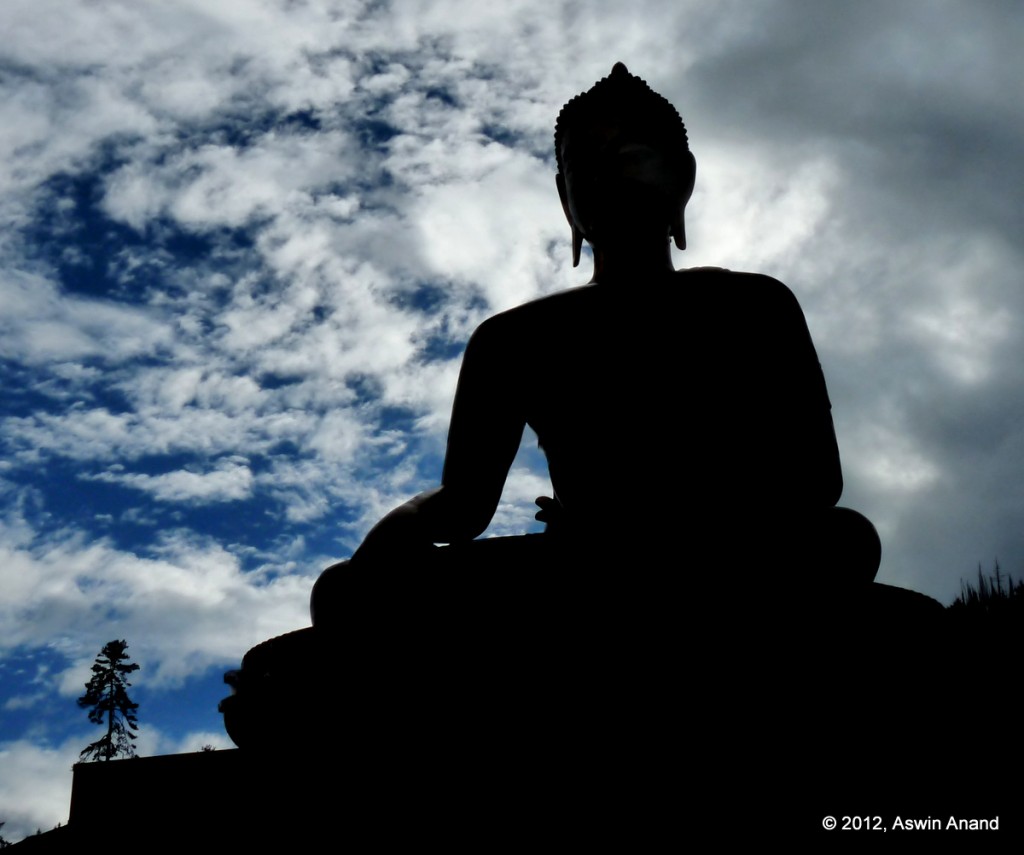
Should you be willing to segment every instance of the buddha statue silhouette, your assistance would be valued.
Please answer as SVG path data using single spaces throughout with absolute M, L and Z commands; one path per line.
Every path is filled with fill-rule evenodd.
M 799 303 L 784 285 L 767 276 L 709 268 L 674 270 L 669 241 L 685 249 L 684 212 L 693 190 L 696 167 L 683 122 L 671 104 L 618 62 L 609 76 L 565 105 L 556 124 L 557 189 L 571 230 L 574 267 L 586 240 L 593 249 L 594 272 L 587 285 L 545 297 L 489 318 L 475 331 L 465 352 L 451 419 L 441 485 L 399 506 L 373 527 L 351 559 L 323 571 L 310 603 L 315 628 L 337 628 L 373 578 L 387 577 L 391 594 L 412 584 L 413 598 L 439 584 L 449 593 L 495 585 L 506 593 L 566 582 L 575 590 L 613 577 L 618 588 L 632 580 L 654 600 L 662 597 L 649 583 L 684 573 L 693 580 L 727 564 L 749 581 L 762 584 L 780 577 L 833 588 L 871 583 L 879 565 L 880 546 L 873 527 L 860 513 L 835 507 L 842 490 L 841 468 L 825 382 Z M 555 496 L 538 498 L 544 534 L 478 540 L 494 513 L 525 425 L 534 429 L 547 460 Z

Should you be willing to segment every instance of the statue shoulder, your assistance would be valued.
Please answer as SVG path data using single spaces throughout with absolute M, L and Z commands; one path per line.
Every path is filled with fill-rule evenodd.
M 552 293 L 496 314 L 481 323 L 474 334 L 474 338 L 480 336 L 491 338 L 509 336 L 521 336 L 548 326 L 565 322 L 568 318 L 576 318 L 591 305 L 595 303 L 596 291 L 594 286 L 588 285 Z
M 766 274 L 733 271 L 714 267 L 702 267 L 678 271 L 679 276 L 685 280 L 690 291 L 704 292 L 711 301 L 727 301 L 738 309 L 745 309 L 749 312 L 767 312 L 777 315 L 803 315 L 798 299 L 790 288 L 780 281 Z
M 735 271 L 724 268 L 712 267 L 698 267 L 677 271 L 677 276 L 695 283 L 705 283 L 710 286 L 725 287 L 746 290 L 769 297 L 792 297 L 792 291 L 782 282 L 766 274 Z

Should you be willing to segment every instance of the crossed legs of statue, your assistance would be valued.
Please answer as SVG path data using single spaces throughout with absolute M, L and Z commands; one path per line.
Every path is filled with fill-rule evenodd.
M 735 590 L 732 581 L 743 579 L 747 589 L 790 597 L 795 589 L 806 604 L 812 603 L 818 591 L 841 596 L 849 589 L 867 587 L 875 578 L 882 550 L 874 526 L 861 514 L 843 507 L 784 515 L 767 515 L 739 530 L 737 523 L 701 518 L 668 538 L 649 535 L 643 543 L 579 542 L 563 536 L 538 534 L 478 540 L 445 547 L 433 547 L 404 559 L 402 568 L 343 561 L 326 569 L 315 584 L 311 599 L 312 624 L 325 637 L 344 632 L 353 622 L 401 633 L 407 629 L 446 631 L 456 624 L 481 624 L 477 629 L 493 628 L 504 621 L 579 621 L 614 608 L 642 611 L 641 603 L 670 613 L 685 606 L 686 592 L 704 589 Z
M 403 735 L 405 746 L 428 744 L 502 746 L 509 764 L 559 757 L 591 758 L 595 744 L 628 746 L 632 757 L 639 740 L 652 739 L 651 756 L 664 749 L 665 734 L 676 733 L 683 695 L 713 720 L 716 704 L 763 702 L 786 680 L 793 703 L 807 692 L 820 703 L 819 686 L 802 663 L 810 650 L 845 664 L 848 650 L 860 652 L 870 619 L 860 613 L 878 566 L 880 550 L 873 525 L 854 511 L 830 509 L 789 522 L 747 527 L 738 546 L 735 526 L 689 526 L 670 540 L 650 538 L 644 544 L 589 543 L 585 548 L 553 533 L 489 539 L 427 550 L 399 566 L 344 561 L 325 570 L 314 587 L 311 604 L 315 635 L 331 662 L 331 680 L 343 689 L 352 732 Z M 688 548 L 684 535 L 700 543 Z M 822 583 L 832 573 L 836 584 Z

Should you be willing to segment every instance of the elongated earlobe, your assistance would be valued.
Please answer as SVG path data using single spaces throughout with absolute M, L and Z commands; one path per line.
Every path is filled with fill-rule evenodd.
M 680 203 L 671 223 L 671 234 L 678 249 L 685 250 L 686 246 L 685 224 L 684 220 L 685 208 L 691 197 L 695 185 L 696 163 L 693 153 L 686 151 L 685 183 L 680 194 Z
M 684 216 L 684 212 L 681 208 L 679 213 L 673 220 L 671 227 L 671 234 L 673 237 L 675 245 L 679 250 L 686 250 L 686 242 Z
M 563 174 L 559 173 L 555 175 L 556 185 L 558 191 L 564 214 L 571 228 L 572 240 L 573 268 L 579 266 L 583 237 L 575 225 L 573 215 L 569 205 L 568 195 Z

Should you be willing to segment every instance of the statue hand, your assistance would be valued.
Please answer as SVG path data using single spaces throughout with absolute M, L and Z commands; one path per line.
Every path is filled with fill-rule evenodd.
M 534 501 L 540 510 L 535 515 L 535 519 L 546 524 L 545 531 L 549 533 L 554 532 L 561 528 L 564 521 L 565 513 L 563 507 L 557 498 L 545 496 L 540 496 Z

